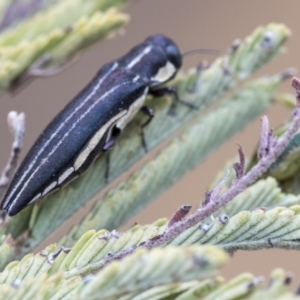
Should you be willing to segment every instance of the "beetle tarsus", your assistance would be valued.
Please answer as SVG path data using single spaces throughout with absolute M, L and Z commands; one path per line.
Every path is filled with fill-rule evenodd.
M 114 146 L 116 142 L 116 138 L 114 137 L 113 137 L 105 143 L 102 149 L 105 153 L 107 151 L 109 150 Z
M 111 149 L 115 144 L 117 139 L 117 134 L 116 136 L 112 136 L 104 145 L 102 149 L 105 152 Z M 105 180 L 106 185 L 109 181 L 110 165 L 110 153 L 106 153 L 106 162 L 105 179 Z
M 106 153 L 106 167 L 104 177 L 106 185 L 107 184 L 109 183 L 110 166 L 110 153 Z
M 169 111 L 168 114 L 172 116 L 176 115 L 175 111 L 176 103 L 180 103 L 192 109 L 198 109 L 200 108 L 196 105 L 188 101 L 182 100 L 178 95 L 178 93 L 175 87 L 169 86 L 171 87 L 165 87 L 154 90 L 150 90 L 152 91 L 150 93 L 154 96 L 160 97 L 169 95 L 170 96 L 171 96 L 173 101 L 172 103 Z
M 143 106 L 141 109 L 141 110 L 145 115 L 149 117 L 147 121 L 143 124 L 142 125 L 143 128 L 149 124 L 152 120 L 154 116 L 154 112 L 153 109 L 147 106 Z
M 146 141 L 144 129 L 152 120 L 154 116 L 154 112 L 153 109 L 147 106 L 143 106 L 141 109 L 141 113 L 142 111 L 147 117 L 148 115 L 148 119 L 144 124 L 143 123 L 141 127 L 142 131 L 141 134 L 142 140 L 142 144 L 145 151 L 147 153 L 149 149 L 148 148 Z

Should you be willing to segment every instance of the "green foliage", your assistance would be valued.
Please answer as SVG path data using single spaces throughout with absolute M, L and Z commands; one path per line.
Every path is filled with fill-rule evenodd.
M 226 263 L 227 256 L 224 252 L 212 246 L 194 246 L 178 248 L 170 246 L 164 249 L 156 249 L 149 251 L 145 249 L 140 249 L 130 256 L 121 261 L 112 263 L 95 275 L 90 275 L 82 281 L 79 276 L 71 273 L 75 268 L 82 269 L 82 265 L 86 263 L 89 259 L 95 260 L 95 253 L 92 244 L 101 243 L 101 233 L 93 233 L 91 232 L 82 237 L 74 247 L 69 254 L 60 253 L 52 266 L 48 259 L 38 254 L 33 257 L 31 255 L 24 257 L 20 264 L 11 263 L 1 275 L 1 279 L 0 294 L 10 293 L 7 284 L 15 284 L 20 281 L 25 281 L 25 290 L 30 289 L 25 293 L 37 292 L 38 287 L 43 285 L 42 293 L 48 290 L 55 279 L 58 287 L 54 287 L 51 297 L 55 298 L 58 294 L 75 293 L 84 299 L 97 299 L 100 294 L 102 299 L 119 299 L 119 297 L 126 295 L 128 299 L 154 286 L 163 287 L 173 283 L 178 284 L 193 280 L 197 280 L 209 277 L 215 274 L 218 269 Z M 93 268 L 88 271 L 80 273 L 80 275 L 89 274 Z M 56 274 L 46 278 L 46 273 L 51 274 Z M 36 277 L 37 281 L 33 282 L 32 277 Z M 86 286 L 84 280 L 89 283 Z M 76 290 L 70 291 L 70 287 Z M 85 249 L 80 249 L 83 245 Z M 45 293 L 40 295 L 45 297 Z
M 206 118 L 201 118 L 184 135 L 169 146 L 167 155 L 162 154 L 146 168 L 142 171 L 141 177 L 143 181 L 136 182 L 133 175 L 127 186 L 121 188 L 122 192 L 119 199 L 119 203 L 125 205 L 126 211 L 120 209 L 112 204 L 113 211 L 120 211 L 120 219 L 116 213 L 113 218 L 109 218 L 112 225 L 107 222 L 100 224 L 105 228 L 110 228 L 118 226 L 151 200 L 177 180 L 187 171 L 195 166 L 195 163 L 201 160 L 224 142 L 231 136 L 263 112 L 269 106 L 282 77 L 277 75 L 268 79 L 261 79 L 248 86 L 230 100 L 222 102 L 215 114 L 211 114 Z M 181 126 L 183 126 L 202 112 L 204 108 L 220 99 L 221 95 L 230 90 L 239 82 L 245 78 L 281 51 L 281 46 L 288 36 L 289 32 L 285 25 L 271 24 L 256 30 L 237 50 L 215 61 L 211 67 L 199 73 L 193 69 L 184 74 L 178 76 L 175 83 L 178 88 L 179 96 L 200 106 L 200 110 L 192 110 L 183 105 L 178 105 L 176 111 L 176 118 L 168 115 L 172 99 L 165 98 L 150 103 L 155 112 L 155 119 L 145 130 L 147 145 L 151 149 Z M 35 211 L 31 215 L 32 207 L 26 209 L 11 220 L 9 225 L 4 230 L 16 238 L 29 229 L 29 224 L 33 224 L 30 237 L 22 249 L 22 253 L 26 253 L 34 248 L 48 235 L 105 186 L 105 175 L 106 157 L 102 154 L 85 175 L 77 179 L 65 188 L 49 196 L 46 200 L 33 207 Z M 144 155 L 144 151 L 141 146 L 140 125 L 144 121 L 139 114 L 124 131 L 117 144 L 111 152 L 110 176 L 112 180 L 123 172 Z M 261 45 L 270 31 L 274 37 L 273 47 L 265 51 Z M 135 210 L 128 204 L 138 196 L 142 195 L 142 204 L 135 203 Z M 232 71 L 231 75 L 224 75 L 224 63 Z M 122 194 L 128 194 L 129 202 L 122 201 Z M 236 112 L 237 120 L 231 118 L 232 110 Z M 185 159 L 185 153 L 190 153 L 189 160 Z M 202 127 L 203 135 L 198 134 Z M 211 126 L 211 132 L 206 130 Z M 133 212 L 127 210 L 130 206 Z M 111 216 L 105 212 L 104 216 Z M 196 88 L 201 85 L 201 89 Z
M 283 103 L 290 105 L 289 95 L 277 95 L 277 89 L 284 78 L 282 74 L 252 81 L 226 99 L 220 100 L 283 50 L 282 46 L 289 35 L 289 30 L 283 24 L 270 24 L 265 27 L 259 27 L 236 48 L 232 48 L 231 52 L 217 59 L 209 68 L 199 71 L 192 69 L 185 74 L 181 73 L 170 84 L 176 86 L 180 98 L 194 103 L 199 106 L 198 112 L 177 104 L 176 116 L 170 116 L 171 98 L 148 99 L 155 112 L 156 118 L 145 130 L 147 145 L 151 149 L 188 123 L 188 127 L 156 157 L 97 201 L 88 215 L 56 244 L 50 245 L 38 254 L 29 253 L 41 242 L 105 186 L 104 174 L 106 158 L 103 154 L 86 174 L 39 204 L 26 209 L 16 216 L 2 223 L 0 229 L 0 299 L 7 299 L 119 299 L 135 299 L 190 300 L 202 298 L 211 299 L 295 299 L 300 297 L 288 291 L 289 276 L 279 269 L 271 274 L 271 284 L 266 288 L 261 286 L 262 278 L 245 273 L 227 282 L 220 277 L 216 277 L 218 271 L 228 260 L 227 252 L 233 252 L 240 249 L 253 250 L 274 247 L 298 250 L 300 237 L 299 196 L 288 192 L 299 186 L 295 163 L 298 159 L 299 142 L 296 137 L 271 169 L 268 175 L 274 176 L 261 179 L 238 195 L 235 199 L 215 214 L 213 219 L 206 220 L 186 230 L 160 248 L 147 250 L 139 246 L 150 239 L 155 239 L 168 228 L 168 220 L 162 219 L 148 225 L 136 225 L 121 234 L 114 230 L 164 191 L 188 171 L 269 107 L 274 98 Z M 33 74 L 36 67 L 46 56 L 50 57 L 40 71 L 59 66 L 84 48 L 114 32 L 128 22 L 128 17 L 118 10 L 128 1 L 120 0 L 111 1 L 105 0 L 65 0 L 49 2 L 38 12 L 25 19 L 16 19 L 12 26 L 0 34 L 0 90 L 10 88 L 16 80 Z M 115 179 L 143 156 L 139 125 L 144 122 L 142 115 L 137 115 L 125 131 L 111 153 L 110 180 Z M 131 247 L 138 250 L 125 254 L 122 260 L 109 262 L 111 255 L 127 250 Z M 11 2 L 3 0 L 0 4 L 0 22 Z M 216 108 L 203 116 L 202 111 L 213 103 Z M 21 261 L 11 261 L 19 257 Z
M 127 23 L 128 17 L 116 9 L 126 1 L 121 1 L 95 0 L 91 1 L 77 0 L 65 0 L 57 3 L 36 14 L 31 18 L 20 23 L 16 26 L 8 29 L 0 35 L 0 90 L 9 88 L 13 81 L 26 71 L 30 73 L 33 64 L 41 60 L 47 55 L 50 61 L 49 65 L 59 66 L 73 55 L 89 45 L 109 35 L 117 29 Z

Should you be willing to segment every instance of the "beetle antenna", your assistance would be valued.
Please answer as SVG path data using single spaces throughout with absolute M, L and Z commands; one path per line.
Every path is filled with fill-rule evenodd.
M 187 51 L 182 54 L 182 57 L 188 56 L 196 54 L 208 54 L 217 56 L 220 52 L 219 50 L 211 49 L 195 49 Z

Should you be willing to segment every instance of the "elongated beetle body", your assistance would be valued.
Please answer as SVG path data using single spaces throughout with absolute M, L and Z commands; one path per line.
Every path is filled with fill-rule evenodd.
M 162 35 L 155 35 L 147 38 L 144 42 L 130 50 L 126 55 L 117 60 L 103 66 L 98 72 L 94 78 L 54 119 L 43 132 L 29 151 L 16 173 L 1 204 L 1 209 L 6 211 L 11 217 L 30 204 L 68 183 L 86 170 L 100 153 L 107 150 L 113 146 L 117 137 L 127 124 L 141 108 L 145 110 L 144 103 L 146 95 L 158 89 L 159 85 L 166 82 L 175 76 L 182 63 L 182 56 L 176 44 L 168 38 Z

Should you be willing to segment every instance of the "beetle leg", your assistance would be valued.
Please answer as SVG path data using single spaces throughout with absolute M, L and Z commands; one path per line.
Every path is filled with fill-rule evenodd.
M 104 177 L 106 185 L 107 184 L 109 183 L 109 179 L 110 167 L 110 153 L 106 153 L 106 167 Z
M 109 150 L 115 145 L 117 138 L 116 136 L 112 136 L 104 145 L 102 149 L 105 152 Z M 110 152 L 106 153 L 106 162 L 105 179 L 105 183 L 107 183 L 109 182 L 110 164 Z
M 141 109 L 141 112 L 148 116 L 148 120 L 144 123 L 143 123 L 141 127 L 142 131 L 141 135 L 142 137 L 142 144 L 145 151 L 146 152 L 148 152 L 148 149 L 146 141 L 145 136 L 144 128 L 151 122 L 154 116 L 154 112 L 153 109 L 147 106 L 143 106 Z
M 112 133 L 110 137 L 103 146 L 101 150 L 105 152 L 111 149 L 116 143 L 117 139 L 121 132 L 117 127 L 115 127 L 112 129 Z M 107 183 L 109 182 L 110 164 L 110 153 L 107 153 L 106 156 L 106 163 L 105 178 L 105 182 Z
M 103 147 L 102 150 L 105 152 L 109 150 L 115 145 L 116 141 L 116 137 L 111 137 L 111 139 L 106 142 Z
M 149 117 L 147 121 L 143 124 L 142 123 L 142 127 L 144 127 L 148 125 L 152 120 L 154 116 L 154 112 L 153 109 L 147 106 L 143 106 L 142 108 L 141 106 L 141 111 L 146 115 Z
M 150 93 L 151 94 L 154 96 L 159 96 L 157 97 L 165 96 L 167 95 L 172 96 L 173 102 L 170 108 L 169 114 L 172 115 L 174 115 L 175 105 L 176 107 L 176 102 L 179 103 L 180 103 L 192 109 L 198 109 L 200 108 L 196 105 L 188 101 L 183 100 L 179 98 L 177 91 L 174 87 L 170 86 L 171 87 L 165 87 L 154 90 L 151 90 Z

